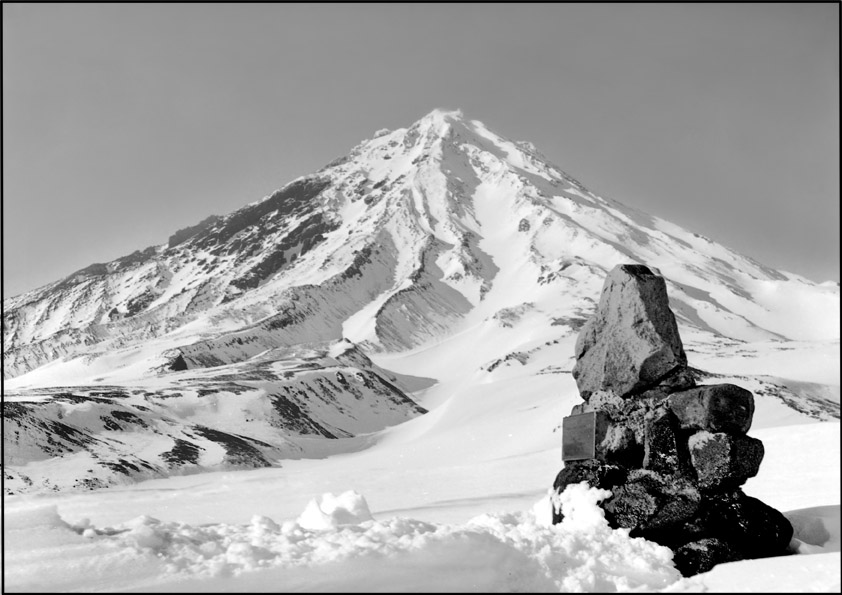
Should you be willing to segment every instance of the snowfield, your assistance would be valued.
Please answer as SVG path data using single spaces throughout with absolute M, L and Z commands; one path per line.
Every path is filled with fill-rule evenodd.
M 747 493 L 780 507 L 780 503 L 837 502 L 829 505 L 784 510 L 794 526 L 793 556 L 720 565 L 709 572 L 684 580 L 671 564 L 671 550 L 609 527 L 596 503 L 608 493 L 579 484 L 562 494 L 563 523 L 551 526 L 549 495 L 515 512 L 484 512 L 464 522 L 438 523 L 413 518 L 436 516 L 430 509 L 405 510 L 401 515 L 371 512 L 366 499 L 355 491 L 320 495 L 310 500 L 298 517 L 252 515 L 248 522 L 192 524 L 140 515 L 112 525 L 101 525 L 90 518 L 117 518 L 120 500 L 156 502 L 172 517 L 196 495 L 212 491 L 219 517 L 245 517 L 255 510 L 270 512 L 270 504 L 258 496 L 264 507 L 243 506 L 243 496 L 256 488 L 253 472 L 242 472 L 218 482 L 137 488 L 105 499 L 94 493 L 77 499 L 63 517 L 49 498 L 8 500 L 4 530 L 7 591 L 77 591 L 212 592 L 343 591 L 366 592 L 411 591 L 568 592 L 644 591 L 687 592 L 777 592 L 838 591 L 840 557 L 839 452 L 833 461 L 809 455 L 806 467 L 799 456 L 776 456 L 747 487 Z M 795 446 L 812 435 L 810 447 L 839 443 L 839 425 L 830 423 L 763 432 L 764 443 L 777 453 L 805 453 Z M 483 508 L 483 500 L 469 499 L 438 503 L 452 514 L 474 514 Z M 798 477 L 784 482 L 784 496 L 775 498 L 781 475 L 766 473 L 784 467 L 798 468 Z M 262 477 L 258 485 L 274 493 L 285 480 Z M 518 497 L 525 505 L 536 494 Z
M 784 512 L 795 528 L 791 556 L 723 564 L 704 574 L 684 580 L 672 565 L 670 550 L 608 527 L 596 503 L 608 493 L 579 485 L 563 494 L 563 507 L 570 513 L 560 525 L 549 524 L 549 488 L 560 467 L 560 434 L 552 431 L 575 398 L 575 385 L 567 375 L 534 375 L 519 365 L 522 374 L 449 399 L 436 396 L 434 387 L 415 395 L 421 404 L 439 403 L 430 413 L 387 430 L 344 442 L 349 452 L 320 459 L 286 460 L 280 468 L 208 473 L 154 480 L 94 492 L 6 496 L 4 519 L 5 584 L 8 591 L 165 592 L 334 591 L 369 592 L 405 591 L 578 592 L 633 591 L 694 592 L 838 591 L 840 586 L 840 423 L 814 421 L 791 408 L 769 417 L 762 411 L 775 402 L 758 397 L 758 422 L 749 434 L 763 441 L 766 452 L 759 474 L 744 485 L 745 492 Z M 403 359 L 416 367 L 421 361 L 417 354 Z M 370 447 L 357 449 L 364 438 Z

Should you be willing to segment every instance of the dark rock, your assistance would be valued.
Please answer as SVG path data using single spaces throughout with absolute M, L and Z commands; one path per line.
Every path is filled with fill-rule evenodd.
M 607 414 L 599 412 L 597 418 L 595 443 L 596 459 L 606 463 L 620 465 L 628 468 L 641 465 L 643 455 L 641 446 L 635 441 L 634 432 L 628 427 L 622 424 L 613 422 Z
M 686 390 L 696 386 L 695 374 L 689 368 L 679 367 L 660 380 L 658 384 L 658 388 L 667 393 L 671 393 Z
M 730 542 L 742 550 L 744 558 L 758 558 L 782 555 L 786 554 L 794 532 L 792 525 L 782 513 L 755 498 L 745 495 L 740 489 L 731 493 L 714 496 L 705 503 L 702 518 L 707 532 L 713 535 L 727 536 Z
M 169 468 L 179 467 L 185 465 L 198 465 L 201 452 L 206 449 L 193 443 L 177 438 L 173 438 L 174 444 L 172 449 L 161 454 L 161 459 L 166 462 Z
M 629 472 L 626 482 L 612 490 L 613 496 L 603 504 L 607 519 L 612 526 L 631 529 L 630 536 L 656 540 L 663 533 L 679 531 L 682 524 L 696 514 L 701 500 L 701 494 L 688 479 L 678 476 L 665 476 L 649 470 L 637 469 Z
M 747 479 L 756 475 L 764 454 L 764 449 L 761 441 L 748 436 L 700 431 L 689 437 L 688 446 L 692 465 L 696 472 L 699 486 L 704 489 L 724 487 L 736 487 L 743 484 Z
M 672 413 L 668 410 L 662 410 L 648 415 L 645 423 L 643 468 L 669 475 L 678 472 L 682 467 L 679 460 L 678 443 L 675 430 L 677 423 Z
M 143 310 L 159 296 L 152 291 L 148 289 L 141 294 L 130 299 L 126 303 L 126 312 L 125 317 L 130 317 L 137 314 Z
M 311 178 L 297 179 L 274 193 L 268 198 L 248 205 L 217 221 L 213 220 L 190 237 L 195 246 L 200 249 L 211 250 L 228 242 L 240 232 L 250 227 L 256 229 L 263 218 L 276 211 L 285 219 L 290 219 L 306 210 L 313 200 L 331 184 L 330 178 Z
M 265 443 L 248 437 L 231 434 L 196 424 L 191 429 L 208 440 L 215 442 L 225 449 L 225 455 L 223 461 L 228 464 L 239 467 L 256 468 L 268 467 L 272 466 L 257 446 L 270 446 Z
M 180 354 L 169 364 L 168 369 L 172 371 L 180 371 L 187 370 L 188 366 L 182 354 Z
M 231 286 L 241 290 L 253 289 L 258 286 L 264 281 L 291 263 L 295 258 L 299 258 L 323 241 L 326 235 L 338 228 L 338 224 L 329 220 L 320 213 L 315 213 L 295 226 L 278 242 L 270 253 L 247 271 L 230 282 Z
M 625 481 L 626 471 L 619 466 L 602 463 L 596 460 L 568 462 L 558 474 L 553 485 L 556 493 L 561 493 L 568 485 L 586 482 L 592 487 L 609 490 Z M 560 523 L 563 517 L 560 511 L 553 509 L 553 524 Z
M 633 433 L 636 444 L 643 446 L 645 439 L 645 430 L 647 415 L 658 408 L 659 404 L 667 398 L 668 393 L 659 388 L 644 392 L 632 399 L 624 399 L 618 396 L 612 391 L 595 391 L 587 402 L 574 406 L 573 412 L 598 412 L 602 411 L 608 413 L 615 422 L 625 426 Z
M 739 551 L 726 541 L 718 538 L 706 538 L 688 543 L 676 549 L 674 553 L 673 562 L 676 568 L 685 578 L 708 571 L 718 564 L 743 559 Z
M 210 227 L 221 220 L 222 218 L 215 215 L 211 215 L 200 222 L 196 225 L 184 228 L 179 230 L 170 236 L 168 240 L 168 247 L 172 248 L 182 243 L 188 239 Z
M 667 404 L 679 421 L 682 429 L 693 429 L 719 432 L 746 433 L 750 428 L 754 411 L 754 400 L 751 392 L 738 386 L 729 384 L 701 386 L 669 395 Z
M 602 489 L 608 489 L 625 481 L 626 477 L 626 472 L 616 465 L 605 464 L 595 460 L 568 462 L 556 477 L 553 487 L 561 493 L 568 485 L 586 481 L 590 486 Z
M 670 394 L 668 388 L 661 386 L 659 386 L 643 392 L 636 396 L 634 400 L 626 400 L 627 406 L 632 409 L 643 407 L 651 410 L 664 402 Z
M 687 362 L 674 316 L 670 309 L 664 279 L 641 265 L 618 265 L 607 276 L 595 314 L 585 325 L 578 336 L 575 352 L 577 361 L 572 372 L 582 397 L 586 400 L 597 390 L 612 390 L 621 397 L 640 392 L 655 386 L 669 375 L 677 375 L 680 370 L 686 368 Z
M 623 527 L 633 529 L 637 529 L 641 526 L 645 525 L 648 520 L 656 515 L 659 509 L 660 501 L 654 493 L 650 493 L 642 484 L 631 482 L 622 485 L 613 491 L 613 497 L 602 506 L 606 511 L 606 518 L 613 527 Z

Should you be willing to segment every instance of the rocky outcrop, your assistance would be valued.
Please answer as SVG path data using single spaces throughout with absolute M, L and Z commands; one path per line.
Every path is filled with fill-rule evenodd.
M 584 402 L 574 406 L 571 417 L 565 418 L 565 447 L 574 440 L 593 449 L 589 459 L 565 449 L 565 465 L 553 484 L 559 494 L 568 485 L 584 481 L 595 487 L 611 490 L 613 495 L 601 504 L 611 526 L 629 528 L 631 533 L 674 549 L 674 564 L 685 577 L 697 574 L 724 562 L 786 554 L 794 530 L 782 513 L 743 493 L 739 487 L 758 472 L 764 453 L 762 442 L 747 435 L 754 411 L 753 393 L 731 384 L 696 386 L 669 306 L 665 281 L 659 274 L 642 265 L 618 265 L 608 275 L 595 313 L 582 329 L 576 344 L 576 363 L 573 374 Z M 554 523 L 562 519 L 561 513 L 555 510 Z
M 720 385 L 701 386 L 670 395 L 668 406 L 678 419 L 681 429 L 707 430 L 712 432 L 727 431 L 742 433 L 748 432 L 754 412 L 754 402 L 752 393 L 738 386 L 727 384 Z

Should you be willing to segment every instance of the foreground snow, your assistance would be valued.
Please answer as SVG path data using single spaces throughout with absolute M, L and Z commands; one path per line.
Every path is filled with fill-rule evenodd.
M 417 472 L 427 488 L 427 506 L 408 506 L 397 515 L 394 510 L 413 500 L 400 487 L 401 470 L 387 467 L 372 452 L 297 463 L 314 467 L 294 482 L 295 470 L 274 469 L 173 478 L 87 494 L 7 497 L 4 518 L 5 585 L 8 591 L 510 591 L 522 592 L 585 591 L 838 591 L 840 586 L 839 423 L 823 423 L 763 429 L 755 433 L 766 444 L 767 454 L 758 477 L 747 482 L 745 491 L 784 511 L 797 530 L 791 546 L 798 556 L 724 564 L 700 576 L 683 580 L 672 565 L 670 550 L 608 527 L 596 503 L 608 492 L 576 486 L 564 494 L 562 503 L 568 516 L 561 525 L 550 526 L 547 487 L 555 470 L 548 452 L 518 458 L 518 463 L 546 484 L 515 496 L 506 492 L 505 472 L 507 460 L 478 462 L 470 477 L 447 487 L 433 469 Z M 380 506 L 370 508 L 365 496 L 353 491 L 318 495 L 311 492 L 329 473 L 345 483 L 371 488 Z M 291 515 L 291 504 L 309 492 L 310 500 Z M 433 518 L 462 519 L 452 522 L 434 522 Z M 144 508 L 156 515 L 135 514 Z M 200 522 L 214 516 L 217 522 Z M 457 495 L 448 501 L 439 496 Z
M 49 567 L 63 575 L 60 590 L 91 589 L 91 573 L 97 574 L 96 590 L 257 591 L 283 590 L 372 591 L 407 590 L 553 592 L 664 590 L 675 592 L 707 589 L 758 590 L 757 576 L 745 576 L 763 570 L 765 590 L 804 590 L 806 576 L 808 591 L 838 587 L 839 506 L 790 513 L 797 520 L 794 549 L 811 555 L 724 565 L 709 574 L 683 581 L 671 563 L 671 550 L 639 538 L 630 538 L 627 530 L 610 530 L 597 503 L 609 493 L 580 484 L 569 487 L 559 499 L 566 519 L 552 527 L 549 496 L 524 513 L 483 514 L 462 525 L 433 524 L 401 517 L 375 521 L 363 497 L 352 491 L 313 499 L 299 518 L 278 524 L 268 517 L 256 516 L 247 525 L 187 525 L 142 516 L 114 527 L 96 528 L 86 520 L 72 525 L 61 519 L 53 505 L 43 506 L 12 516 L 6 529 L 10 535 L 31 542 L 51 542 Z M 50 590 L 57 587 L 53 573 L 42 572 L 46 564 L 30 554 L 12 553 L 7 583 L 12 590 Z M 131 562 L 128 577 L 125 563 Z
M 329 494 L 311 502 L 299 518 L 279 525 L 267 517 L 255 516 L 249 524 L 192 526 L 181 523 L 163 523 L 150 517 L 140 517 L 114 528 L 97 529 L 84 523 L 73 526 L 62 521 L 51 507 L 35 509 L 11 522 L 11 531 L 36 529 L 54 534 L 74 549 L 101 549 L 97 563 L 104 579 L 120 589 L 121 575 L 113 576 L 109 561 L 131 555 L 170 579 L 159 582 L 155 588 L 217 589 L 227 584 L 242 589 L 241 581 L 215 580 L 257 569 L 319 569 L 319 588 L 345 587 L 349 565 L 361 589 L 369 588 L 368 579 L 373 575 L 377 589 L 389 588 L 392 578 L 423 591 L 431 573 L 438 574 L 441 588 L 464 590 L 546 591 L 621 590 L 640 587 L 662 587 L 677 581 L 678 575 L 670 563 L 671 551 L 641 539 L 630 539 L 626 531 L 611 531 L 595 504 L 608 493 L 581 485 L 563 494 L 562 505 L 569 517 L 558 527 L 550 527 L 550 499 L 541 500 L 533 511 L 479 516 L 462 525 L 440 525 L 399 517 L 374 521 L 362 496 L 350 491 L 336 497 Z M 240 576 L 253 587 L 265 590 L 287 579 L 277 572 Z M 386 560 L 390 568 L 385 577 L 378 570 Z M 86 585 L 89 566 L 78 577 Z M 393 563 L 405 570 L 397 576 Z

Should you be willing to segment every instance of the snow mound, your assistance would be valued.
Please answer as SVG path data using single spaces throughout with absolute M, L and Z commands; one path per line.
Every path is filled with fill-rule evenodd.
M 327 493 L 316 499 L 311 500 L 297 521 L 300 527 L 311 530 L 329 530 L 345 525 L 357 525 L 365 521 L 373 520 L 367 504 L 364 497 L 354 491 L 348 491 L 338 496 Z
M 790 546 L 795 552 L 803 554 L 814 554 L 840 551 L 840 524 L 841 518 L 839 505 L 806 508 L 788 512 L 785 515 L 792 525 L 794 530 L 793 539 Z
M 264 516 L 255 516 L 248 525 L 211 524 L 195 526 L 177 522 L 165 522 L 145 515 L 113 527 L 95 528 L 87 519 L 74 524 L 62 520 L 54 507 L 38 507 L 7 520 L 7 531 L 21 532 L 38 525 L 40 531 L 62 531 L 66 542 L 75 544 L 77 554 L 85 546 L 99 553 L 97 566 L 66 564 L 65 583 L 83 585 L 83 573 L 96 572 L 98 585 L 120 586 L 119 566 L 107 562 L 109 557 L 135 560 L 137 567 L 159 568 L 155 581 L 144 588 L 186 590 L 219 590 L 236 577 L 239 586 L 259 590 L 284 590 L 302 571 L 319 569 L 319 590 L 389 589 L 396 577 L 404 590 L 485 590 L 525 592 L 660 590 L 682 578 L 672 565 L 672 551 L 643 539 L 630 537 L 627 530 L 611 530 L 597 504 L 611 493 L 581 484 L 570 486 L 559 498 L 565 518 L 561 524 L 551 525 L 551 490 L 529 511 L 480 515 L 464 524 L 434 524 L 406 518 L 373 519 L 364 497 L 352 490 L 339 495 L 325 494 L 311 501 L 297 520 L 278 523 Z M 37 590 L 38 573 L 15 572 L 5 577 L 11 590 Z
M 70 525 L 63 520 L 60 516 L 56 505 L 44 505 L 20 511 L 8 516 L 4 515 L 3 520 L 3 532 L 62 529 L 69 529 Z
M 297 519 L 277 522 L 265 516 L 254 516 L 248 524 L 191 524 L 161 521 L 145 514 L 115 526 L 96 527 L 87 519 L 68 521 L 54 505 L 36 504 L 4 514 L 4 552 L 8 561 L 4 577 L 9 591 L 76 590 L 134 590 L 170 592 L 282 592 L 286 591 L 357 592 L 700 592 L 825 590 L 839 584 L 840 505 L 798 509 L 785 513 L 794 525 L 793 552 L 799 555 L 718 565 L 712 571 L 684 580 L 674 568 L 671 550 L 640 538 L 630 538 L 628 530 L 610 528 L 598 503 L 611 494 L 583 483 L 569 486 L 561 495 L 547 494 L 526 511 L 479 515 L 462 524 L 443 524 L 398 517 L 381 520 L 373 518 L 365 498 L 355 491 L 322 495 L 310 501 Z M 552 505 L 560 506 L 565 519 L 552 526 Z

